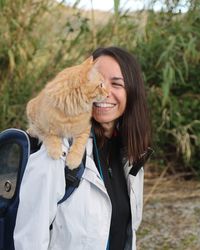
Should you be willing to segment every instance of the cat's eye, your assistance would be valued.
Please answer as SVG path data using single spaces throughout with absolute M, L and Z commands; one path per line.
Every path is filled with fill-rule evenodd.
M 100 83 L 100 87 L 103 88 L 103 83 Z

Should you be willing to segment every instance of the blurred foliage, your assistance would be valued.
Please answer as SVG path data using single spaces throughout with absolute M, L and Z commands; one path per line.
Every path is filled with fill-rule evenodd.
M 191 169 L 200 173 L 200 76 L 199 72 L 200 58 L 200 5 L 198 0 L 187 0 L 188 10 L 185 14 L 177 10 L 179 1 L 165 1 L 165 9 L 156 13 L 152 9 L 135 12 L 128 10 L 120 10 L 120 0 L 113 1 L 114 11 L 109 13 L 101 13 L 94 10 L 90 12 L 83 12 L 77 8 L 77 3 L 82 1 L 75 1 L 73 8 L 52 0 L 37 1 L 33 0 L 0 0 L 0 130 L 10 127 L 19 127 L 25 129 L 26 125 L 25 107 L 28 100 L 33 96 L 60 70 L 70 65 L 77 64 L 87 57 L 96 47 L 114 45 L 123 47 L 137 55 L 142 67 L 149 100 L 149 104 L 152 115 L 153 136 L 156 153 L 154 157 L 158 164 L 162 163 L 171 162 L 179 169 Z M 152 0 L 151 6 L 156 2 Z

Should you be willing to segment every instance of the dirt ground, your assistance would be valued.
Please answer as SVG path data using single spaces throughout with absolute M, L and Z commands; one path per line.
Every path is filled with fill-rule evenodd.
M 144 200 L 143 221 L 137 233 L 137 250 L 170 250 L 174 249 L 179 250 L 200 250 L 200 181 L 190 181 L 166 179 L 160 179 L 156 178 L 154 179 L 145 180 L 144 191 Z

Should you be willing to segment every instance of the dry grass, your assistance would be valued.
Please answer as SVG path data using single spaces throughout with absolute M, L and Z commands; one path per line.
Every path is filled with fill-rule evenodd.
M 169 250 L 173 249 L 180 250 L 195 250 L 200 249 L 200 196 L 200 181 L 185 181 L 180 178 L 174 180 L 173 176 L 161 179 L 162 178 L 147 179 L 145 180 L 144 199 L 146 199 L 146 203 L 144 207 L 143 220 L 140 228 L 138 232 L 138 250 Z M 156 182 L 156 188 L 154 187 Z

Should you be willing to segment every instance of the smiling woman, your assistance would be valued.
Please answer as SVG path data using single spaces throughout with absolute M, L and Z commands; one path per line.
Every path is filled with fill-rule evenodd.
M 110 230 L 109 243 L 110 249 L 135 249 L 135 231 L 138 227 L 140 223 L 142 214 L 142 196 L 143 176 L 141 166 L 138 168 L 137 162 L 146 151 L 150 143 L 150 134 L 149 119 L 143 80 L 140 67 L 135 57 L 123 49 L 116 47 L 108 47 L 106 48 L 100 48 L 93 52 L 93 56 L 96 68 L 104 77 L 105 84 L 108 90 L 108 95 L 106 99 L 99 103 L 94 103 L 93 108 L 93 126 L 95 133 L 98 150 L 94 150 L 94 160 L 103 177 L 104 183 L 110 198 L 112 206 L 112 212 Z M 137 200 L 134 200 L 134 205 L 130 194 L 127 189 L 127 180 L 132 184 Z M 129 180 L 132 171 L 136 173 L 135 179 Z M 130 239 L 126 234 L 127 230 L 130 230 Z M 125 169 L 128 165 L 130 168 L 127 173 Z M 128 179 L 125 179 L 123 170 L 125 170 L 125 175 Z M 135 211 L 135 204 L 138 209 Z M 132 230 L 130 225 L 132 220 Z
M 112 136 L 113 132 L 117 130 L 122 135 L 124 149 L 130 162 L 136 161 L 147 148 L 149 144 L 150 134 L 149 118 L 146 97 L 140 66 L 134 56 L 122 49 L 114 47 L 110 47 L 106 48 L 98 48 L 93 54 L 94 60 L 96 61 L 95 66 L 104 77 L 109 91 L 109 94 L 106 100 L 102 103 L 93 105 L 93 123 L 97 133 L 101 139 L 102 143 L 105 133 L 108 137 Z
M 94 102 L 92 113 L 92 129 L 86 147 L 84 172 L 77 188 L 68 199 L 58 204 L 65 194 L 65 186 L 66 182 L 64 173 L 67 169 L 64 162 L 65 155 L 56 160 L 48 156 L 46 148 L 42 146 L 40 150 L 30 156 L 20 188 L 20 200 L 14 236 L 15 242 L 15 250 L 48 250 L 62 249 L 75 250 L 136 250 L 136 233 L 142 218 L 143 194 L 143 163 L 145 162 L 150 142 L 149 137 L 149 126 L 145 92 L 140 68 L 135 58 L 125 50 L 117 47 L 98 48 L 93 54 L 94 67 L 104 76 L 104 83 L 108 91 L 107 97 L 99 103 Z M 63 139 L 63 148 L 66 148 L 66 158 L 71 149 L 67 138 Z

